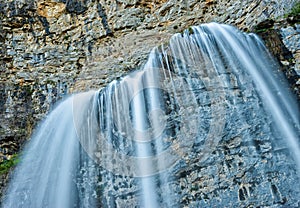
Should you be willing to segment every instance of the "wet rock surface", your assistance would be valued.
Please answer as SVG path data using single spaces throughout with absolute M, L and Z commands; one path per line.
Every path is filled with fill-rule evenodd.
M 173 33 L 182 31 L 190 26 L 213 21 L 234 25 L 245 31 L 254 31 L 257 24 L 267 19 L 274 19 L 255 29 L 265 41 L 267 46 L 278 59 L 290 83 L 291 87 L 299 97 L 300 75 L 299 17 L 278 18 L 290 10 L 295 0 L 267 1 L 195 1 L 155 0 L 157 1 L 137 0 L 96 1 L 88 0 L 0 0 L 0 162 L 7 159 L 21 149 L 23 144 L 30 136 L 35 125 L 42 119 L 58 100 L 70 93 L 92 89 L 97 89 L 141 66 L 152 48 L 167 41 Z M 272 169 L 272 163 L 288 162 L 281 159 L 289 153 L 284 149 L 276 149 L 268 139 L 258 137 L 257 143 L 249 146 L 241 142 L 238 134 L 232 132 L 231 140 L 222 142 L 214 154 L 216 163 L 208 163 L 203 167 L 194 166 L 184 170 L 179 178 L 183 191 L 174 185 L 174 191 L 185 192 L 185 197 L 180 203 L 190 207 L 218 206 L 219 196 L 233 196 L 237 201 L 231 206 L 275 206 L 279 207 L 286 203 L 284 182 L 292 186 L 294 180 L 285 174 Z M 238 154 L 250 154 L 252 150 L 257 160 L 242 158 Z M 116 199 L 115 203 L 122 208 L 123 199 Z M 203 199 L 200 204 L 193 204 L 194 198 Z M 231 181 L 222 180 L 222 175 L 227 177 L 231 173 Z M 114 192 L 107 192 L 107 204 L 112 196 Z M 267 176 L 262 177 L 260 171 L 268 172 Z M 128 196 L 128 201 L 134 204 L 134 200 Z M 270 149 L 275 149 L 275 153 L 270 153 Z M 283 165 L 289 169 L 289 163 Z M 261 199 L 254 199 L 259 194 Z M 257 104 L 249 103 L 249 107 Z M 288 204 L 295 207 L 300 205 Z M 219 158 L 226 158 L 223 162 Z M 1 183 L 2 190 L 5 183 Z M 215 172 L 220 173 L 216 177 Z
M 272 54 L 277 60 L 280 65 L 282 70 L 284 73 L 287 80 L 288 80 L 290 89 L 295 93 L 296 97 L 300 100 L 300 80 L 299 59 L 300 43 L 299 45 L 300 37 L 300 20 L 296 21 L 298 17 L 288 17 L 286 18 L 280 18 L 276 21 L 269 19 L 260 23 L 254 28 L 254 32 L 256 32 L 264 41 L 267 47 Z M 295 20 L 294 22 L 290 19 Z

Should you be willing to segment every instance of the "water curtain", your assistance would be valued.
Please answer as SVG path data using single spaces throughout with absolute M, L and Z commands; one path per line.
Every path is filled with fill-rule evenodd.
M 224 173 L 219 175 L 217 180 L 222 182 L 233 177 L 225 163 L 226 152 L 232 156 L 245 157 L 246 165 L 258 167 L 258 173 L 263 175 L 281 168 L 275 164 L 273 168 L 261 165 L 263 160 L 276 161 L 266 153 L 275 154 L 281 144 L 290 148 L 295 166 L 292 170 L 290 184 L 300 183 L 296 172 L 300 165 L 299 136 L 299 108 L 284 83 L 284 79 L 277 71 L 278 67 L 259 38 L 253 34 L 245 34 L 230 26 L 212 23 L 194 27 L 172 37 L 168 43 L 153 49 L 143 67 L 97 91 L 92 91 L 73 95 L 63 101 L 51 112 L 40 126 L 25 149 L 21 164 L 17 167 L 2 207 L 155 207 L 180 207 L 184 193 L 181 182 L 189 173 L 181 174 L 185 171 L 197 173 L 197 168 L 215 168 L 217 163 L 224 164 Z M 221 199 L 209 205 L 240 205 L 233 195 L 224 193 L 217 196 Z M 190 206 L 204 206 L 209 203 L 200 190 Z M 241 202 L 247 194 L 247 189 L 240 189 L 236 195 Z M 272 185 L 275 200 L 282 200 L 284 193 L 278 192 Z M 230 149 L 221 152 L 222 143 L 231 144 Z M 299 190 L 295 189 L 294 196 L 299 196 Z M 231 186 L 241 186 L 240 182 Z M 251 147 L 258 147 L 252 151 Z

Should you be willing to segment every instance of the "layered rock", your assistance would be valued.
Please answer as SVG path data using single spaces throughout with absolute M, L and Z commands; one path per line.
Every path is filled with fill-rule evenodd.
M 36 123 L 41 120 L 57 100 L 72 92 L 83 91 L 93 88 L 97 89 L 139 67 L 143 64 L 149 52 L 153 47 L 165 42 L 176 32 L 181 32 L 190 26 L 213 21 L 235 25 L 245 31 L 253 31 L 257 24 L 269 18 L 277 18 L 288 12 L 296 1 L 292 0 L 235 1 L 191 0 L 119 0 L 115 1 L 99 0 L 12 0 L 8 1 L 0 0 L 0 7 L 0 108 L 0 161 L 7 160 L 15 153 L 19 151 L 25 141 L 29 138 Z M 277 48 L 280 52 L 273 51 L 285 67 L 287 76 L 292 82 L 292 88 L 299 94 L 299 28 L 299 22 L 284 21 L 280 22 L 271 26 L 273 32 L 261 34 L 269 44 L 269 48 Z M 246 194 L 246 188 L 240 192 Z

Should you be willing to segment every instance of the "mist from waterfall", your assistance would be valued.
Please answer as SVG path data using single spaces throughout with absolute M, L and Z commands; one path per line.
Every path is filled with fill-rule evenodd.
M 212 161 L 219 154 L 219 160 L 223 163 L 225 156 L 221 154 L 221 143 L 232 143 L 230 150 L 258 168 L 261 175 L 267 174 L 271 170 L 289 171 L 290 180 L 284 188 L 286 192 L 278 194 L 273 186 L 271 199 L 281 201 L 283 194 L 293 192 L 294 196 L 300 196 L 299 188 L 289 187 L 289 184 L 299 184 L 300 168 L 300 141 L 299 106 L 289 91 L 284 78 L 278 71 L 278 66 L 261 41 L 256 35 L 243 33 L 230 26 L 213 23 L 193 27 L 181 34 L 175 34 L 168 43 L 153 49 L 142 68 L 134 71 L 99 90 L 71 95 L 54 108 L 40 125 L 23 152 L 22 161 L 16 168 L 1 207 L 121 207 L 183 207 L 181 198 L 188 194 L 181 190 L 184 170 L 194 171 L 203 167 L 211 168 L 219 161 Z M 213 205 L 236 206 L 240 204 L 228 190 L 211 200 Z M 280 163 L 281 158 L 271 157 L 273 153 L 282 151 L 287 146 L 291 153 L 290 162 L 296 166 L 290 170 Z M 201 207 L 209 203 L 200 190 L 197 198 L 193 199 L 192 206 Z M 224 181 L 232 177 L 224 162 L 224 174 L 217 177 Z M 298 203 L 296 197 L 288 203 Z M 250 149 L 256 145 L 257 149 Z

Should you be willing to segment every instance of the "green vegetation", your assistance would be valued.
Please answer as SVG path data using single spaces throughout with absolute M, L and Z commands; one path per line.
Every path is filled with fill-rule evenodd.
M 285 17 L 285 18 L 289 16 L 296 16 L 300 14 L 300 1 L 298 1 L 293 7 L 289 13 L 283 16 Z
M 24 86 L 23 87 L 24 91 L 28 94 L 27 95 L 31 96 L 32 95 L 34 91 L 30 85 L 26 85 Z
M 48 84 L 54 86 L 56 85 L 56 82 L 52 80 L 48 79 L 45 81 L 45 84 Z
M 6 160 L 0 163 L 0 175 L 2 175 L 8 173 L 11 168 L 18 164 L 20 160 L 17 154 L 15 154 L 8 160 Z
M 181 35 L 182 35 L 188 31 L 188 35 L 190 35 L 194 34 L 193 28 L 191 26 L 189 27 L 184 29 L 180 31 Z
M 253 28 L 253 32 L 258 33 L 264 33 L 274 29 L 274 20 L 272 19 L 268 19 L 264 20 L 263 22 L 261 22 L 258 24 Z
M 190 35 L 193 34 L 194 34 L 193 28 L 191 27 L 189 27 L 188 30 Z
M 65 35 L 63 39 L 65 40 L 69 40 L 70 36 L 69 35 Z
M 257 33 L 264 33 L 268 31 L 273 30 L 273 28 L 265 28 L 261 29 L 255 29 L 254 32 Z

